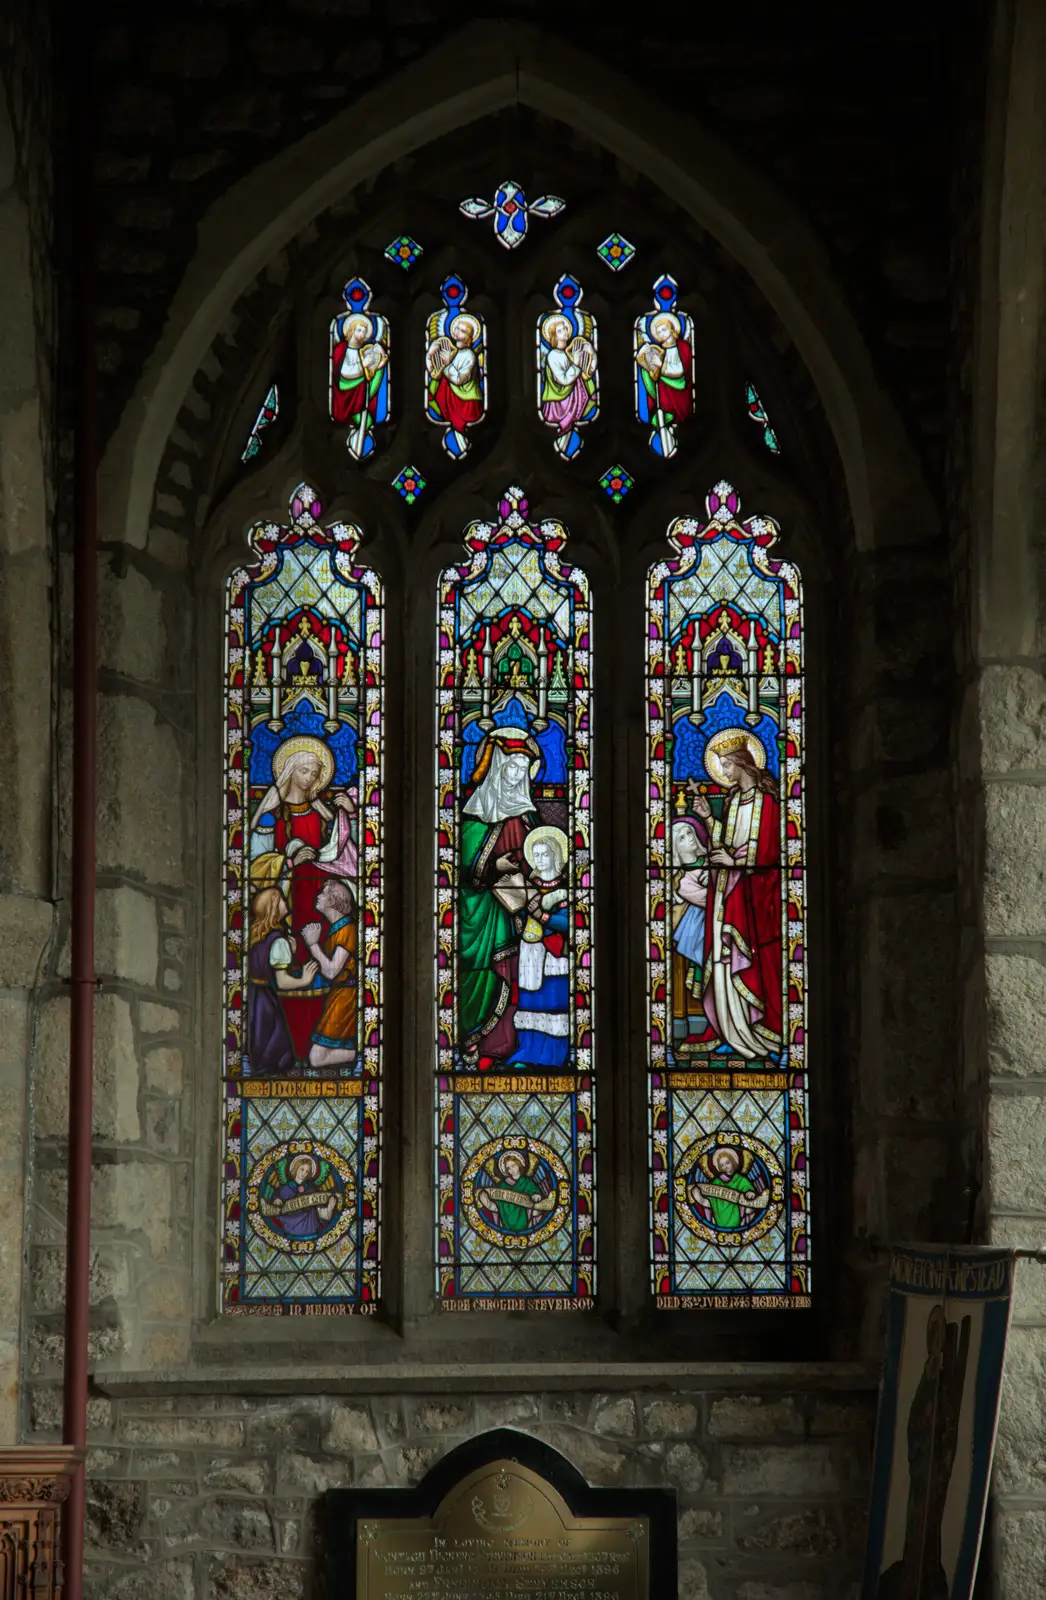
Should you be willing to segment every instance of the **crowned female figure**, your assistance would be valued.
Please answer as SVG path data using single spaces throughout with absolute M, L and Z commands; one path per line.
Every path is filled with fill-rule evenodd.
M 538 821 L 529 785 L 542 759 L 536 741 L 523 727 L 492 728 L 479 746 L 473 777 L 474 790 L 462 809 L 460 870 L 459 1019 L 462 1045 L 471 1060 L 481 1055 L 505 1060 L 517 1047 L 512 993 L 518 977 L 519 926 L 528 891 L 523 875 L 525 838 Z
M 710 865 L 714 869 L 706 923 L 703 1004 L 711 1035 L 749 1060 L 779 1053 L 782 1043 L 782 967 L 780 806 L 777 781 L 764 769 L 765 751 L 754 735 L 730 728 L 710 741 L 706 760 L 714 777 L 717 765 L 728 788 L 720 815 L 715 815 L 706 796 L 693 792 L 694 809 L 711 827 Z

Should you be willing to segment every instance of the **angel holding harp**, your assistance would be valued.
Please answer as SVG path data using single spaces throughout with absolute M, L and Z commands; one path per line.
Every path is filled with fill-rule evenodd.
M 561 454 L 574 454 L 580 447 L 580 439 L 576 432 L 577 425 L 593 419 L 597 410 L 596 372 L 597 358 L 594 342 L 582 333 L 576 334 L 567 316 L 562 313 L 551 313 L 541 322 L 541 334 L 545 349 L 540 396 L 541 413 L 545 421 L 558 430 L 555 447 Z
M 688 1186 L 689 1199 L 701 1218 L 718 1230 L 735 1230 L 751 1225 L 769 1203 L 770 1193 L 761 1165 L 750 1151 L 730 1145 L 720 1145 L 700 1155 L 692 1182 Z

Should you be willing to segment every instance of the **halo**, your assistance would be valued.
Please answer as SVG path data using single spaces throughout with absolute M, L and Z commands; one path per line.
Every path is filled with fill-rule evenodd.
M 481 325 L 477 317 L 466 311 L 462 311 L 455 314 L 447 324 L 448 335 L 457 323 L 465 323 L 471 330 L 471 336 L 470 343 L 474 345 L 481 335 Z
M 373 336 L 373 320 L 369 315 L 359 312 L 352 312 L 343 321 L 343 333 L 347 340 L 354 326 L 362 325 L 368 334 Z
M 287 1165 L 288 1172 L 293 1176 L 294 1172 L 303 1162 L 309 1163 L 313 1170 L 313 1176 L 317 1176 L 319 1171 L 319 1164 L 313 1154 L 302 1152 L 291 1156 Z
M 710 738 L 706 746 L 704 756 L 705 768 L 712 780 L 718 784 L 724 784 L 728 781 L 722 767 L 721 760 L 725 746 L 732 745 L 736 746 L 740 734 L 757 766 L 761 769 L 766 767 L 766 751 L 762 742 L 752 733 L 734 728 L 725 728 Z
M 679 317 L 669 311 L 657 311 L 651 318 L 649 326 L 651 334 L 659 323 L 667 321 L 673 326 L 677 340 L 682 334 L 682 325 Z
M 559 828 L 553 825 L 542 825 L 531 830 L 524 840 L 523 853 L 526 860 L 532 869 L 536 870 L 533 854 L 534 845 L 542 842 L 555 843 L 561 855 L 561 871 L 569 859 L 570 847 L 566 834 Z
M 320 739 L 309 735 L 296 735 L 284 741 L 275 752 L 272 762 L 273 777 L 278 788 L 288 764 L 297 755 L 307 753 L 314 756 L 320 762 L 321 772 L 310 795 L 310 800 L 327 787 L 333 777 L 335 766 L 334 756 L 327 745 Z
M 572 331 L 570 319 L 561 311 L 546 314 L 541 323 L 541 336 L 546 343 L 551 344 L 551 330 L 554 324 L 566 323 L 568 331 Z

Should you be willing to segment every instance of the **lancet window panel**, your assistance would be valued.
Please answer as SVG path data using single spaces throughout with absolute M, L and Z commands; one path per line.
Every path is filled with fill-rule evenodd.
M 800 578 L 794 564 L 770 556 L 779 528 L 768 516 L 741 520 L 739 496 L 721 481 L 707 498 L 707 520 L 677 518 L 668 531 L 674 554 L 650 568 L 647 599 L 648 864 L 648 972 L 652 1291 L 663 1308 L 804 1308 L 811 1305 L 807 1087 L 806 874 L 803 775 L 803 617 Z
M 596 1288 L 592 894 L 592 721 L 590 601 L 586 576 L 563 558 L 567 531 L 557 522 L 532 523 L 523 490 L 511 487 L 500 500 L 498 521 L 470 525 L 464 540 L 471 559 L 444 571 L 440 581 L 438 625 L 436 932 L 437 1057 L 436 1108 L 436 1269 L 438 1300 L 444 1309 L 583 1309 L 593 1304 Z
M 226 1315 L 373 1312 L 380 1296 L 382 969 L 383 594 L 379 577 L 358 561 L 359 531 L 345 524 L 320 525 L 322 508 L 314 490 L 302 483 L 292 496 L 289 523 L 256 525 L 250 537 L 256 560 L 229 575 L 225 608 L 224 1001 L 220 1300 Z

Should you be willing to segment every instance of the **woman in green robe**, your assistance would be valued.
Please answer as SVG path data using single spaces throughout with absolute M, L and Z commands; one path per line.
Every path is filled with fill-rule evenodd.
M 527 891 L 522 877 L 524 839 L 538 820 L 530 791 L 530 780 L 541 753 L 525 728 L 493 728 L 479 748 L 474 775 L 475 789 L 463 809 L 461 834 L 458 967 L 459 1021 L 462 1046 L 468 1058 L 507 1059 L 517 1047 L 512 992 L 517 975 L 520 932 Z

